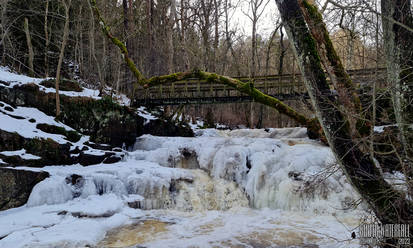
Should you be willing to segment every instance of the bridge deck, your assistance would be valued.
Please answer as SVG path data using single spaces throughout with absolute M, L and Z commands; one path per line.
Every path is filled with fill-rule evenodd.
M 220 84 L 213 84 L 195 79 L 188 79 L 190 80 L 180 81 L 174 83 L 152 87 L 148 89 L 138 88 L 135 99 L 135 103 L 141 105 L 164 105 L 187 104 L 205 104 L 218 103 L 241 102 L 252 101 L 251 97 L 241 93 L 233 88 Z M 279 75 L 260 76 L 254 77 L 254 87 L 267 94 L 275 97 L 281 100 L 296 100 L 308 97 L 306 89 L 302 81 L 301 74 L 285 74 Z M 365 84 L 369 84 L 375 80 L 376 68 L 372 69 L 350 70 L 349 74 L 356 85 Z M 385 82 L 385 74 L 386 70 L 383 68 L 378 69 L 378 79 L 379 87 L 383 87 Z M 234 77 L 246 83 L 250 79 L 247 77 Z

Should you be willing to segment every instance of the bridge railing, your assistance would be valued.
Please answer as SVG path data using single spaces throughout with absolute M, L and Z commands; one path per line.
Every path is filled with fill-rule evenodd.
M 184 81 L 179 81 L 174 83 L 152 87 L 148 89 L 139 88 L 136 95 L 136 100 L 141 101 L 155 99 L 159 100 L 164 99 L 182 99 L 186 98 L 190 99 L 223 98 L 228 98 L 245 97 L 247 96 L 234 89 L 222 84 L 214 84 L 196 79 L 189 79 Z M 301 74 L 295 74 L 272 75 L 264 76 L 253 77 L 254 87 L 267 94 L 281 98 L 292 97 L 306 94 L 307 91 L 302 81 Z M 369 84 L 378 77 L 379 87 L 384 87 L 386 68 L 380 68 L 376 76 L 376 69 L 349 70 L 348 72 L 356 85 L 365 84 Z M 250 79 L 248 77 L 233 77 L 247 83 Z

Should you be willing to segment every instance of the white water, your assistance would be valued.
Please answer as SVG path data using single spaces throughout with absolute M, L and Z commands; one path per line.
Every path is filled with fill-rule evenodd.
M 50 173 L 51 177 L 35 186 L 26 207 L 0 212 L 0 243 L 0 247 L 81 247 L 85 245 L 115 247 L 139 245 L 150 247 L 295 247 L 358 247 L 357 240 L 348 240 L 364 211 L 350 208 L 352 202 L 359 199 L 335 164 L 333 156 L 328 148 L 304 137 L 305 129 L 298 129 L 246 130 L 226 131 L 202 130 L 202 137 L 190 138 L 142 136 L 124 161 L 115 164 L 84 167 L 78 166 L 53 166 L 42 168 Z M 68 179 L 72 173 L 81 176 L 73 186 Z

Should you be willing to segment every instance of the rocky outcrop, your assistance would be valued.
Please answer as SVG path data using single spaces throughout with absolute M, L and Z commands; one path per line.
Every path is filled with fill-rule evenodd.
M 115 103 L 108 97 L 98 100 L 87 97 L 72 97 L 61 95 L 60 97 L 62 114 L 57 118 L 62 122 L 86 135 L 91 136 L 92 141 L 99 143 L 106 143 L 114 146 L 131 145 L 133 144 L 137 136 L 142 132 L 143 118 L 134 114 L 133 110 Z M 46 93 L 40 90 L 38 85 L 32 84 L 17 85 L 12 88 L 8 88 L 0 85 L 0 100 L 14 106 L 19 106 L 34 107 L 51 116 L 55 116 L 55 94 L 51 93 Z
M 108 151 L 102 151 L 102 154 L 88 154 L 86 151 L 90 149 L 85 145 L 81 151 L 79 148 L 71 150 L 72 143 L 60 144 L 51 139 L 45 139 L 35 138 L 33 139 L 25 138 L 16 133 L 10 133 L 0 129 L 0 151 L 13 151 L 25 149 L 27 153 L 41 157 L 38 159 L 23 159 L 20 155 L 11 156 L 7 156 L 0 153 L 0 159 L 7 164 L 0 164 L 6 166 L 18 166 L 41 167 L 48 165 L 68 165 L 78 163 L 85 166 L 102 163 L 114 163 L 120 161 L 122 158 L 121 152 L 112 152 L 110 146 L 104 146 Z M 102 145 L 97 147 L 103 147 Z
M 41 139 L 35 138 L 33 139 L 25 138 L 16 133 L 11 133 L 0 129 L 0 151 L 12 151 L 24 149 L 29 153 L 41 157 L 40 159 L 33 159 L 29 160 L 23 159 L 19 156 L 7 156 L 0 154 L 0 158 L 5 162 L 10 165 L 22 165 L 36 167 L 41 167 L 45 165 L 63 164 L 64 165 L 72 164 L 77 161 L 71 155 L 70 149 L 71 145 L 69 143 L 65 144 L 60 144 L 51 139 Z
M 149 134 L 161 136 L 188 136 L 193 137 L 194 135 L 189 126 L 171 121 L 165 120 L 153 120 L 144 126 L 144 118 L 136 114 L 135 110 L 125 106 L 121 106 L 113 101 L 109 96 L 98 100 L 87 97 L 71 97 L 60 94 L 61 108 L 61 115 L 57 118 L 65 124 L 75 129 L 82 134 L 89 135 L 92 141 L 98 143 L 102 143 L 120 147 L 124 145 L 129 146 L 133 145 L 137 137 L 143 134 Z M 19 106 L 34 107 L 51 116 L 55 116 L 55 94 L 41 91 L 37 84 L 33 84 L 16 85 L 12 89 L 0 84 L 0 101 L 3 101 L 13 106 Z
M 0 158 L 10 166 L 38 166 L 79 163 L 83 165 L 89 165 L 101 163 L 113 163 L 118 161 L 122 158 L 112 150 L 116 147 L 131 146 L 135 143 L 137 137 L 143 134 L 150 134 L 160 136 L 194 136 L 190 127 L 182 123 L 163 119 L 152 120 L 144 126 L 145 119 L 133 109 L 116 103 L 108 96 L 98 100 L 88 97 L 71 97 L 61 94 L 61 114 L 57 119 L 76 130 L 72 131 L 61 127 L 42 123 L 37 124 L 36 128 L 47 133 L 63 135 L 68 143 L 60 144 L 50 139 L 37 138 L 33 139 L 24 138 L 17 133 L 11 133 L 0 129 L 0 151 L 13 151 L 24 149 L 30 154 L 42 157 L 38 159 L 24 159 L 19 156 L 6 156 L 0 154 Z M 55 94 L 42 91 L 36 83 L 28 83 L 30 84 L 15 85 L 12 89 L 5 84 L 0 84 L 0 101 L 5 102 L 13 107 L 20 106 L 36 108 L 48 115 L 55 116 Z M 81 139 L 81 134 L 90 136 L 91 142 L 84 145 L 102 151 L 100 154 L 88 153 L 85 146 L 73 149 L 73 144 Z M 13 108 L 4 114 L 13 115 Z M 47 86 L 50 82 L 43 81 L 43 85 Z M 29 122 L 37 122 L 34 118 Z M 11 116 L 15 119 L 19 116 Z
M 50 175 L 46 172 L 36 172 L 21 170 L 8 169 L 4 168 L 0 168 L 0 210 L 5 210 L 11 208 L 22 206 L 26 203 L 33 188 L 37 183 L 43 180 Z

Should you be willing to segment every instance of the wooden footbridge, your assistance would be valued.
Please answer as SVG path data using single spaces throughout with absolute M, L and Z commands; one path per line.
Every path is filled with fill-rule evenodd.
M 188 79 L 190 80 L 180 81 L 174 83 L 152 87 L 148 89 L 140 88 L 136 91 L 135 103 L 139 105 L 150 105 L 154 106 L 165 105 L 196 104 L 231 103 L 252 101 L 252 98 L 228 86 L 217 84 L 212 84 L 205 81 L 201 81 L 197 79 Z M 254 83 L 254 87 L 267 94 L 282 100 L 298 100 L 308 98 L 307 91 L 302 80 L 301 74 L 284 74 L 280 75 L 258 76 L 253 78 Z M 386 69 L 384 68 L 377 69 L 371 69 L 349 70 L 348 72 L 353 81 L 356 85 L 371 84 L 375 81 L 378 83 L 378 87 L 385 87 Z M 233 77 L 247 83 L 251 79 L 247 77 Z

